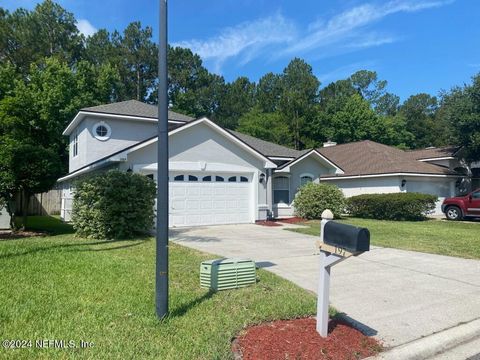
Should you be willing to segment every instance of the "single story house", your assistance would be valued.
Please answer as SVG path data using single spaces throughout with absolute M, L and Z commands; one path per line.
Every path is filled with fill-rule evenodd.
M 299 188 L 307 182 L 327 182 L 337 185 L 348 196 L 367 193 L 406 192 L 423 192 L 437 195 L 441 199 L 456 194 L 459 181 L 462 177 L 454 168 L 457 164 L 454 158 L 436 154 L 424 158 L 421 152 L 408 152 L 370 141 L 363 141 L 339 145 L 328 143 L 322 148 L 299 151 L 262 140 L 238 132 L 225 129 L 206 118 L 196 119 L 169 111 L 169 208 L 170 226 L 188 226 L 254 222 L 265 219 L 269 216 L 282 217 L 294 215 L 294 197 Z M 62 193 L 61 217 L 65 220 L 70 220 L 72 207 L 72 183 L 80 177 L 93 172 L 113 168 L 123 171 L 131 171 L 155 178 L 157 169 L 157 107 L 133 100 L 81 109 L 62 134 L 70 138 L 69 174 L 58 180 Z

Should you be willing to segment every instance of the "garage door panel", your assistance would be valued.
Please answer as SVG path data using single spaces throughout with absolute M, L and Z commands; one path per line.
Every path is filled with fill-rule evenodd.
M 240 182 L 241 175 L 235 175 L 237 181 L 223 181 L 225 182 L 217 181 L 217 177 L 227 179 L 234 175 L 226 176 L 222 174 L 211 174 L 212 181 L 201 180 L 210 174 L 204 174 L 184 173 L 184 180 L 193 179 L 189 175 L 196 176 L 199 181 L 171 181 L 169 194 L 170 198 L 170 222 L 172 226 L 183 226 L 206 225 L 237 223 L 251 222 L 253 207 L 252 186 L 252 182 Z M 175 176 L 170 175 L 170 179 L 183 174 L 175 174 Z

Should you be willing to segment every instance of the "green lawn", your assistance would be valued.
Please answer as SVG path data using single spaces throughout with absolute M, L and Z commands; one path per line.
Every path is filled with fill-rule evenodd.
M 480 259 L 480 223 L 471 223 L 431 220 L 415 222 L 401 221 L 389 221 L 365 219 L 353 218 L 346 218 L 340 222 L 368 228 L 371 234 L 371 244 L 374 245 L 430 253 L 468 258 Z M 291 230 L 312 235 L 319 235 L 320 228 L 319 221 L 310 221 L 306 223 L 308 228 Z
M 161 322 L 156 318 L 154 310 L 154 242 L 153 238 L 140 238 L 133 241 L 98 241 L 75 238 L 70 227 L 53 218 L 31 218 L 29 223 L 32 228 L 49 230 L 52 236 L 0 241 L 0 338 L 29 340 L 46 339 L 85 341 L 94 342 L 94 347 L 86 349 L 39 349 L 31 348 L 12 350 L 0 349 L 0 358 L 63 358 L 120 359 L 143 358 L 166 359 L 226 359 L 230 357 L 230 340 L 246 325 L 268 320 L 305 316 L 315 312 L 315 299 L 313 295 L 274 275 L 262 270 L 258 271 L 259 283 L 248 288 L 212 293 L 199 287 L 199 262 L 214 257 L 176 245 L 170 246 L 170 316 Z

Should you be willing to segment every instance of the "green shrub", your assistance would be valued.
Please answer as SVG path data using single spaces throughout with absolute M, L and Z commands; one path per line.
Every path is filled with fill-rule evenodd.
M 344 210 L 345 204 L 345 199 L 341 190 L 334 185 L 320 183 L 320 184 L 311 182 L 301 187 L 297 193 L 294 202 L 295 212 L 297 216 L 307 219 L 320 219 L 323 211 L 330 208 L 336 218 L 340 216 Z
M 388 194 L 365 194 L 352 197 L 347 199 L 347 213 L 356 217 L 389 220 L 424 220 L 428 214 L 434 210 L 438 199 L 436 196 L 432 195 L 417 193 L 392 193 Z
M 152 229 L 154 216 L 154 201 L 156 190 L 155 183 L 150 179 L 142 175 L 113 170 L 81 180 L 76 184 L 73 205 L 72 218 L 73 226 L 79 236 L 101 239 L 129 238 L 139 233 L 144 233 Z

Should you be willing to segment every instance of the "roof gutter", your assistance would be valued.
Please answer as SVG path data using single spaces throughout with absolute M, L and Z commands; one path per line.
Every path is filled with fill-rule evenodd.
M 125 161 L 124 159 L 113 157 L 115 158 L 109 158 L 90 165 L 73 172 L 57 180 L 57 183 L 63 182 L 71 179 L 80 175 L 86 174 L 95 170 L 98 169 L 105 167 L 113 163 L 119 163 Z
M 421 177 L 426 177 L 449 178 L 454 178 L 463 177 L 463 175 L 447 174 L 438 174 L 416 173 L 410 173 L 398 172 L 400 173 L 382 174 L 374 174 L 360 175 L 344 176 L 324 177 L 320 177 L 320 181 L 327 181 L 356 179 L 365 178 L 388 177 L 400 176 Z

